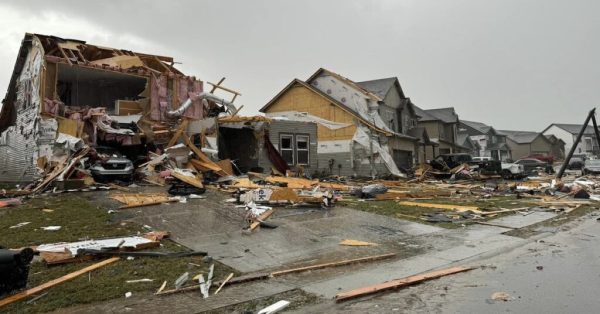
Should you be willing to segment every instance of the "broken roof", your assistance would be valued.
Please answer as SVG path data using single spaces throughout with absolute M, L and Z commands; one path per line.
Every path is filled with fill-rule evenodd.
M 399 83 L 398 79 L 395 77 L 386 78 L 366 81 L 357 82 L 358 85 L 367 90 L 375 94 L 382 99 L 384 99 L 394 85 L 397 84 L 398 87 L 401 94 L 401 98 L 405 98 L 405 97 Z
M 486 134 L 490 132 L 490 130 L 496 131 L 492 127 L 480 122 L 470 121 L 464 120 L 460 120 L 460 123 L 475 130 L 476 131 L 481 133 L 482 134 Z
M 305 81 L 310 84 L 312 81 L 323 73 L 333 76 L 343 82 L 348 84 L 366 96 L 375 100 L 376 101 L 382 101 L 382 98 L 366 89 L 355 82 L 341 75 L 331 71 L 324 68 L 320 68 Z
M 382 133 L 391 135 L 392 133 L 388 131 L 382 129 L 376 126 L 370 122 L 364 119 L 357 113 L 353 110 L 344 104 L 340 102 L 323 92 L 309 84 L 299 79 L 294 79 L 276 95 L 266 104 L 258 111 L 262 112 L 266 112 L 267 109 L 281 97 L 284 95 L 287 90 L 296 85 L 300 85 L 306 88 L 320 96 L 324 98 L 331 103 L 339 107 L 343 110 L 351 114 L 360 120 L 365 124 L 371 128 L 377 131 Z
M 534 141 L 538 136 L 541 136 L 541 133 L 529 131 L 523 131 L 503 130 L 498 130 L 497 132 L 502 135 L 504 135 L 508 138 L 517 143 L 522 144 L 530 143 Z
M 546 132 L 550 127 L 555 126 L 575 135 L 579 133 L 583 125 L 581 124 L 567 124 L 553 123 L 543 130 L 542 133 Z M 585 129 L 584 134 L 593 134 L 595 133 L 593 127 L 594 126 L 587 125 L 586 130 Z

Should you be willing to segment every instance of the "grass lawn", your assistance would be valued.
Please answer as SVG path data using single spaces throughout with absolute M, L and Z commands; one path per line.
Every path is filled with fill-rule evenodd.
M 446 211 L 433 208 L 429 208 L 413 206 L 400 205 L 397 200 L 367 201 L 361 201 L 352 198 L 345 199 L 343 203 L 355 209 L 417 222 L 447 228 L 459 228 L 463 224 L 468 224 L 471 222 L 458 220 L 455 222 L 428 222 L 421 219 L 421 215 L 440 212 L 451 213 L 457 213 L 450 210 Z M 467 196 L 452 197 L 422 200 L 416 200 L 415 202 L 447 204 L 469 206 L 477 206 L 482 210 L 499 210 L 503 208 L 507 209 L 531 206 L 528 199 L 518 199 L 514 196 L 508 196 L 494 197 L 486 199 L 477 199 Z M 483 220 L 489 219 L 511 214 L 511 213 L 499 214 L 492 217 L 485 217 Z
M 91 192 L 84 194 L 61 194 L 57 196 L 46 196 L 32 199 L 17 207 L 0 209 L 0 247 L 15 248 L 57 242 L 65 242 L 110 237 L 134 235 L 140 232 L 148 232 L 136 224 L 115 221 L 107 211 L 92 204 L 90 200 L 97 196 Z M 46 290 L 47 294 L 34 302 L 27 304 L 27 299 L 2 308 L 0 312 L 19 313 L 30 313 L 45 312 L 78 304 L 90 303 L 117 298 L 124 298 L 125 292 L 156 291 L 164 281 L 168 281 L 167 289 L 174 289 L 174 281 L 185 272 L 190 272 L 190 278 L 202 272 L 206 275 L 209 264 L 204 262 L 202 257 L 185 257 L 181 258 L 161 257 L 137 257 L 133 260 L 124 259 L 62 284 Z M 28 289 L 35 286 L 98 262 L 93 261 L 52 266 L 48 267 L 41 262 L 33 260 L 28 281 Z M 182 251 L 188 249 L 168 240 L 163 240 L 161 247 L 154 249 L 160 251 Z M 234 270 L 216 262 L 214 280 L 222 279 Z M 40 227 L 60 224 L 61 229 L 57 231 L 44 231 Z M 143 279 L 144 278 L 154 279 L 149 283 L 126 283 L 127 280 Z M 31 222 L 23 227 L 10 229 L 9 227 L 22 222 Z

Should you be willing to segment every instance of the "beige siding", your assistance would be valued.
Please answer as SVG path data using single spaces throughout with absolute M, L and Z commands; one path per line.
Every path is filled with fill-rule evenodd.
M 356 130 L 354 117 L 339 107 L 329 102 L 328 100 L 312 91 L 304 86 L 297 84 L 289 89 L 276 101 L 266 109 L 266 113 L 291 111 L 306 112 L 312 115 L 331 121 L 350 124 L 352 124 L 345 128 L 334 130 L 329 129 L 321 125 L 318 125 L 318 141 L 337 140 L 347 140 L 352 138 Z

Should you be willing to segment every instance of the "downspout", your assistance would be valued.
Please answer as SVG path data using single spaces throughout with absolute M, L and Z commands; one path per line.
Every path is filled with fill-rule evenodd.
M 230 113 L 234 113 L 236 111 L 236 107 L 231 102 L 217 96 L 211 93 L 205 92 L 201 92 L 195 96 L 202 100 L 203 105 L 206 106 L 209 100 L 221 105 L 227 107 L 227 109 Z M 193 98 L 189 98 L 181 104 L 178 109 L 167 112 L 167 116 L 172 118 L 179 117 L 191 106 L 193 102 Z

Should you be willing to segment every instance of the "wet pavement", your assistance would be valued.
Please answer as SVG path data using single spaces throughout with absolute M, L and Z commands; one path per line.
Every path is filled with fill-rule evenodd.
M 600 300 L 597 296 L 600 286 L 600 222 L 595 221 L 597 216 L 586 216 L 572 229 L 563 231 L 519 247 L 511 251 L 484 259 L 466 262 L 469 265 L 483 265 L 483 267 L 469 272 L 445 277 L 393 292 L 373 297 L 341 304 L 330 302 L 316 305 L 302 310 L 307 311 L 346 313 L 598 313 L 600 308 Z M 508 294 L 508 301 L 492 300 L 492 293 L 503 292 Z

